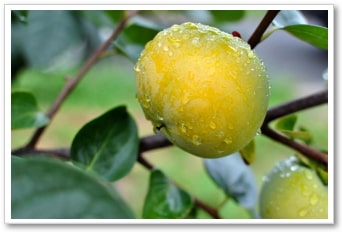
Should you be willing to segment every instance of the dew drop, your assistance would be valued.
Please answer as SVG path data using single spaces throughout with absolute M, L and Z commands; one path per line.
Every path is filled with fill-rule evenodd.
M 164 46 L 163 49 L 165 52 L 169 51 L 169 50 L 168 46 Z
M 181 29 L 180 28 L 178 25 L 174 25 L 173 27 L 172 25 L 172 31 L 177 32 Z
M 182 45 L 178 42 L 175 42 L 174 45 L 177 49 L 178 48 Z
M 134 71 L 139 72 L 141 71 L 140 65 L 137 63 L 134 67 Z
M 248 58 L 251 59 L 255 56 L 254 55 L 252 51 L 249 51 L 248 54 Z
M 216 125 L 212 120 L 209 125 L 210 128 L 212 129 L 216 129 Z
M 162 47 L 162 43 L 160 42 L 158 42 L 157 46 L 160 47 Z
M 183 123 L 180 125 L 180 128 L 181 132 L 186 133 L 187 131 L 186 125 Z
M 170 51 L 169 50 L 168 54 L 170 57 L 174 54 Z
M 315 205 L 319 202 L 317 201 L 319 200 L 317 195 L 316 194 L 312 194 L 310 198 L 310 203 L 311 205 Z
M 313 176 L 312 174 L 309 170 L 305 170 L 305 176 L 308 180 L 312 180 Z
M 230 137 L 226 137 L 224 140 L 225 143 L 227 144 L 231 144 L 232 142 L 232 138 Z
M 200 139 L 198 135 L 193 135 L 192 140 L 193 144 L 197 145 L 197 146 L 201 144 L 201 143 Z
M 192 44 L 197 45 L 199 42 L 199 37 L 196 37 L 192 39 Z
M 296 171 L 298 168 L 298 166 L 294 165 L 296 166 L 291 166 L 290 169 L 292 172 Z
M 302 208 L 304 209 L 301 209 L 298 213 L 299 216 L 302 217 L 306 216 L 308 212 L 307 208 Z
M 310 195 L 310 188 L 309 190 L 308 186 L 304 185 L 301 186 L 301 191 L 304 197 L 305 196 L 306 197 Z

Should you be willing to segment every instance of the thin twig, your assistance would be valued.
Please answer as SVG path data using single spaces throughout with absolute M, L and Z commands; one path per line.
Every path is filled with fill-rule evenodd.
M 251 49 L 254 49 L 258 44 L 261 40 L 262 36 L 267 29 L 270 24 L 271 24 L 273 20 L 279 12 L 281 10 L 269 10 L 264 17 L 248 41 L 248 45 L 249 43 L 251 47 Z
M 54 157 L 59 158 L 65 160 L 69 160 L 70 158 L 70 150 L 69 148 L 65 148 L 47 149 L 39 149 L 23 147 L 12 151 L 12 155 L 19 156 L 37 156 Z
M 325 90 L 318 92 L 308 96 L 296 99 L 274 107 L 268 110 L 264 123 L 265 124 L 273 120 L 290 114 L 316 106 L 327 103 L 328 101 L 328 90 Z
M 98 60 L 101 55 L 110 45 L 112 41 L 116 39 L 123 29 L 127 23 L 129 19 L 135 15 L 138 11 L 130 11 L 123 20 L 119 22 L 119 23 L 113 31 L 109 38 L 97 49 L 82 67 L 74 78 L 67 78 L 66 84 L 59 94 L 49 110 L 48 109 L 47 116 L 52 119 L 61 106 L 64 101 L 69 95 L 76 86 L 89 70 Z M 30 148 L 34 148 L 39 140 L 41 136 L 46 129 L 48 125 L 40 128 L 36 130 L 26 147 Z
M 306 144 L 300 143 L 284 135 L 277 132 L 269 127 L 269 123 L 274 120 L 278 118 L 316 106 L 323 104 L 328 102 L 328 89 L 302 98 L 291 101 L 269 109 L 266 116 L 261 129 L 262 134 L 274 140 L 292 148 L 296 150 L 304 155 L 313 159 L 323 164 L 328 168 L 328 157 L 326 154 L 314 149 Z

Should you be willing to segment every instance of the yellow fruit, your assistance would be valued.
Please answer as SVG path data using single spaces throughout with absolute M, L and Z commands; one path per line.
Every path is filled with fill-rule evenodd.
M 169 140 L 183 149 L 197 156 L 211 158 L 219 157 L 230 154 L 241 149 L 253 139 L 261 125 L 265 116 L 267 108 L 269 87 L 264 65 L 247 43 L 241 39 L 206 25 L 190 23 L 186 23 L 179 25 L 175 25 L 158 33 L 154 39 L 147 44 L 134 68 L 137 79 L 137 97 L 148 120 L 152 121 L 155 131 L 159 131 L 166 136 Z
M 328 189 L 313 170 L 301 165 L 296 157 L 291 157 L 279 163 L 265 178 L 260 195 L 260 213 L 262 218 L 279 219 L 326 219 L 328 216 Z

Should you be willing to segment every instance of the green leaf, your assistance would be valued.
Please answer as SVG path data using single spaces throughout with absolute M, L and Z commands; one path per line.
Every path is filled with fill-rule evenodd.
M 282 28 L 290 25 L 301 24 L 308 24 L 307 20 L 301 12 L 297 10 L 281 10 L 272 22 L 272 24 L 278 28 Z
M 249 144 L 240 150 L 240 153 L 242 157 L 247 164 L 251 164 L 255 159 L 255 143 L 254 138 Z
M 159 170 L 154 170 L 151 172 L 149 188 L 145 201 L 143 211 L 143 218 L 148 219 L 179 219 L 186 218 L 190 213 L 193 206 L 193 199 L 188 193 L 171 183 L 163 173 Z
M 311 144 L 312 140 L 312 136 L 310 132 L 306 128 L 302 127 L 300 127 L 297 129 L 295 129 L 295 125 L 297 121 L 297 115 L 293 114 L 278 119 L 275 125 L 275 128 L 280 132 L 292 139 L 298 139 L 306 143 L 307 144 Z
M 326 171 L 322 168 L 317 168 L 316 171 L 318 175 L 322 181 L 324 185 L 328 185 L 328 172 Z
M 11 19 L 12 23 L 20 22 L 20 23 L 24 24 L 28 23 L 27 22 L 28 11 L 26 10 L 12 10 L 11 13 Z
M 242 206 L 248 209 L 252 212 L 254 211 L 257 200 L 257 188 L 255 178 L 253 173 L 249 166 L 245 164 L 239 153 L 235 153 L 221 158 L 213 159 L 204 159 L 204 163 L 206 170 L 213 181 L 221 188 L 222 188 L 226 195 L 233 198 L 235 200 Z
M 281 131 L 286 130 L 284 131 L 289 131 L 293 130 L 297 121 L 297 115 L 293 114 L 286 116 L 281 118 L 276 121 L 275 127 L 276 129 Z
M 117 23 L 121 20 L 122 20 L 125 14 L 125 11 L 123 10 L 105 10 L 104 12 L 107 16 L 113 23 Z
M 70 165 L 57 160 L 44 158 L 27 158 L 23 159 L 14 157 L 11 161 L 11 215 L 12 219 L 74 219 L 99 218 L 103 219 L 108 218 L 124 218 L 130 219 L 134 217 L 130 209 L 118 194 L 114 190 L 107 187 L 92 176 L 88 175 L 84 172 Z
M 281 29 L 288 32 L 293 35 L 299 39 L 308 43 L 316 47 L 327 50 L 328 48 L 328 28 L 314 25 L 291 25 L 283 28 Z
M 23 91 L 16 91 L 11 94 L 11 129 L 32 128 L 36 128 L 41 127 L 49 123 L 49 118 L 43 113 L 39 109 L 35 97 L 31 93 Z
M 139 140 L 138 142 L 137 126 L 126 110 L 125 106 L 119 106 L 107 112 L 83 126 L 79 132 L 76 135 L 72 143 L 71 150 L 71 158 L 74 163 L 79 165 L 88 171 L 92 171 L 96 173 L 107 180 L 112 181 L 120 179 L 128 173 L 132 168 L 137 159 Z
M 42 68 L 46 68 L 52 65 L 56 60 L 61 59 L 61 55 L 68 53 L 71 57 L 73 54 L 73 60 L 77 59 L 75 47 L 80 45 L 84 40 L 84 34 L 81 33 L 81 28 L 75 16 L 73 16 L 72 11 L 54 10 L 35 10 L 29 12 L 28 21 L 29 22 L 24 29 L 23 33 L 25 44 L 23 47 L 25 56 L 30 66 Z
M 212 16 L 215 22 L 220 23 L 222 23 L 232 21 L 238 21 L 242 19 L 245 15 L 245 11 L 243 10 L 210 10 L 209 12 Z
M 143 50 L 147 42 L 153 39 L 158 32 L 163 29 L 160 26 L 155 24 L 140 17 L 136 17 L 131 20 L 134 20 L 130 25 L 125 28 L 118 38 L 114 43 L 115 48 L 121 53 L 131 60 L 132 62 L 136 62 L 138 59 L 142 50 Z

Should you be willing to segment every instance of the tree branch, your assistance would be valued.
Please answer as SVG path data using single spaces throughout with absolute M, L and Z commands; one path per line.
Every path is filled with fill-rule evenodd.
M 292 148 L 296 150 L 302 154 L 319 162 L 323 164 L 328 168 L 328 156 L 325 154 L 306 145 L 307 144 L 300 143 L 288 137 L 277 132 L 269 127 L 269 123 L 274 120 L 281 117 L 306 109 L 323 104 L 328 102 L 328 89 L 302 98 L 297 99 L 269 109 L 266 116 L 261 129 L 262 134 L 274 140 Z
M 101 55 L 110 45 L 112 41 L 116 39 L 127 23 L 129 19 L 135 15 L 139 11 L 129 11 L 123 20 L 119 22 L 119 23 L 113 31 L 109 38 L 97 49 L 82 67 L 74 78 L 68 78 L 66 84 L 59 94 L 49 110 L 48 109 L 47 116 L 52 119 L 61 106 L 64 101 L 69 95 L 76 86 L 89 70 L 98 60 Z M 28 148 L 34 148 L 39 140 L 41 136 L 46 129 L 48 125 L 40 128 L 36 130 L 28 144 L 25 146 Z
M 272 22 L 273 20 L 280 11 L 281 10 L 269 10 L 264 17 L 248 41 L 248 45 L 249 43 L 251 47 L 251 49 L 253 49 L 257 46 L 260 41 L 262 37 L 262 36 L 268 27 Z

